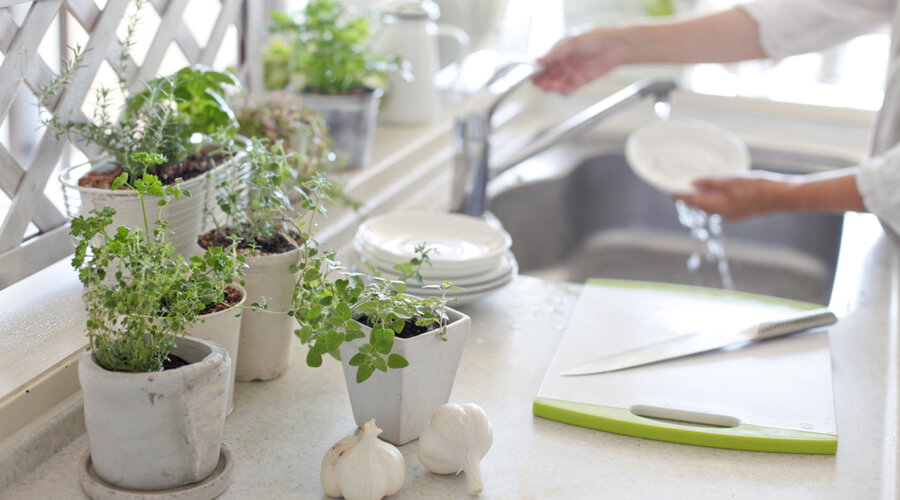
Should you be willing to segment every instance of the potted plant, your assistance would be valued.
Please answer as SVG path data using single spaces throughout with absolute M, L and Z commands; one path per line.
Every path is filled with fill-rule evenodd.
M 163 240 L 167 224 L 162 221 L 152 233 L 146 214 L 140 228 L 112 227 L 115 209 L 107 207 L 72 220 L 71 232 L 77 243 L 72 263 L 84 287 L 89 348 L 80 356 L 78 370 L 84 401 L 85 422 L 90 446 L 90 464 L 99 477 L 114 487 L 131 490 L 157 490 L 177 487 L 200 481 L 212 474 L 220 459 L 231 358 L 223 348 L 211 342 L 183 337 L 201 318 L 201 311 L 210 304 L 222 303 L 227 285 L 237 278 L 242 263 L 235 250 L 218 250 L 187 260 L 175 253 L 171 244 Z M 176 187 L 164 188 L 156 176 L 148 174 L 132 183 L 124 172 L 113 183 L 114 189 L 124 184 L 136 192 L 142 208 L 150 195 L 164 202 L 182 196 Z M 164 157 L 139 153 L 131 157 L 139 163 L 162 163 Z M 97 484 L 83 477 L 84 487 L 89 490 Z
M 399 446 L 416 439 L 435 411 L 448 400 L 464 345 L 470 330 L 470 317 L 446 306 L 444 297 L 419 298 L 404 294 L 406 279 L 417 275 L 421 265 L 428 264 L 428 251 L 422 246 L 417 257 L 410 262 L 396 267 L 404 275 L 398 281 L 381 278 L 372 268 L 374 278 L 354 273 L 346 273 L 334 280 L 329 280 L 329 273 L 342 270 L 328 255 L 320 256 L 315 250 L 315 241 L 307 241 L 308 256 L 303 256 L 300 272 L 307 277 L 295 291 L 293 312 L 302 326 L 296 332 L 302 343 L 309 345 L 307 363 L 311 366 L 321 366 L 323 355 L 330 354 L 341 360 L 355 420 L 359 426 L 373 418 L 384 431 L 380 437 Z M 443 283 L 442 288 L 450 288 L 450 283 Z
M 344 153 L 348 168 L 364 167 L 369 161 L 378 105 L 389 74 L 401 68 L 398 58 L 375 55 L 370 44 L 369 18 L 354 16 L 341 4 L 334 0 L 312 0 L 306 5 L 299 22 L 282 12 L 273 12 L 270 30 L 274 35 L 268 44 L 264 56 L 265 87 L 268 91 L 289 88 L 301 92 L 305 103 L 323 114 L 327 123 L 336 149 Z
M 212 341 L 226 349 L 231 359 L 229 371 L 226 414 L 230 415 L 234 409 L 234 387 L 236 379 L 236 369 L 239 350 L 242 314 L 247 297 L 247 293 L 244 287 L 236 283 L 231 283 L 226 287 L 223 301 L 209 304 L 201 311 L 201 321 L 190 328 L 188 336 Z
M 251 309 L 243 313 L 236 376 L 239 381 L 269 380 L 280 376 L 288 369 L 295 322 L 288 314 L 293 290 L 300 276 L 297 264 L 308 235 L 289 199 L 286 189 L 296 175 L 292 161 L 296 154 L 286 152 L 281 142 L 273 142 L 264 138 L 253 137 L 249 139 L 240 168 L 232 169 L 220 178 L 216 188 L 216 212 L 213 229 L 199 236 L 197 244 L 204 249 L 227 247 L 234 242 L 242 254 L 246 255 L 247 268 L 244 281 Z M 294 191 L 304 200 L 310 196 L 299 186 L 294 186 Z
M 149 173 L 155 176 L 165 185 L 176 185 L 186 195 L 163 206 L 153 220 L 169 220 L 169 238 L 178 254 L 189 256 L 202 224 L 202 209 L 210 171 L 221 167 L 224 157 L 216 152 L 213 142 L 230 141 L 238 126 L 233 112 L 225 100 L 231 88 L 240 89 L 239 83 L 231 74 L 217 72 L 201 66 L 184 67 L 172 75 L 151 80 L 140 92 L 128 94 L 128 84 L 120 73 L 120 93 L 125 97 L 120 119 L 113 105 L 113 89 L 101 88 L 98 92 L 93 119 L 86 122 L 63 121 L 54 116 L 46 124 L 76 141 L 81 141 L 95 146 L 100 153 L 85 165 L 78 165 L 65 170 L 60 177 L 70 216 L 88 213 L 92 210 L 108 206 L 115 209 L 114 224 L 134 228 L 140 227 L 142 215 L 137 202 L 137 194 L 123 185 L 120 189 L 111 189 L 113 181 L 124 171 L 133 183 Z M 77 50 L 73 61 L 56 81 L 47 86 L 40 97 L 45 104 L 71 77 L 79 67 L 82 54 Z M 164 165 L 147 165 L 132 159 L 134 152 L 157 152 L 168 159 Z
M 293 203 L 299 200 L 298 191 L 304 183 L 318 174 L 329 176 L 337 172 L 338 163 L 332 145 L 327 126 L 321 113 L 304 104 L 298 94 L 281 90 L 262 96 L 250 96 L 235 110 L 239 126 L 238 132 L 241 136 L 266 138 L 273 142 L 282 141 L 286 151 L 293 153 L 288 159 L 292 168 L 290 177 L 284 187 Z M 349 206 L 357 205 L 342 190 L 337 183 L 330 184 L 332 198 Z

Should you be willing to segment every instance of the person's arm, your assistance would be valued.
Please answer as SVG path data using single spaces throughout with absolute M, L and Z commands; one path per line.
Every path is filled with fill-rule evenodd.
M 702 179 L 695 182 L 696 194 L 674 196 L 679 200 L 708 212 L 718 214 L 728 221 L 735 221 L 749 217 L 779 212 L 822 212 L 867 211 L 855 179 L 858 169 L 849 168 L 821 174 L 789 176 L 771 175 L 763 177 L 742 177 L 723 179 Z
M 589 32 L 562 40 L 546 55 L 538 60 L 544 67 L 544 71 L 533 79 L 534 83 L 544 90 L 556 91 L 567 94 L 620 65 L 640 63 L 675 63 L 732 62 L 766 57 L 760 45 L 757 22 L 741 8 L 733 8 L 728 10 L 699 17 L 670 22 L 627 26 L 619 28 L 599 28 Z

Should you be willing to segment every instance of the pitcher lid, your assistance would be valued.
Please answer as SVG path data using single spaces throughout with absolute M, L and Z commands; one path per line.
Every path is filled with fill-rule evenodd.
M 406 0 L 399 0 L 383 3 L 379 10 L 387 20 L 414 20 L 429 19 L 434 20 L 438 19 L 440 13 L 438 5 L 434 2 L 429 0 L 424 1 Z

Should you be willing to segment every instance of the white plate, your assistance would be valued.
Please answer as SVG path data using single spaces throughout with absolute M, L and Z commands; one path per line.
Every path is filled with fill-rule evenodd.
M 471 303 L 481 299 L 501 289 L 510 283 L 517 274 L 517 272 L 513 272 L 508 277 L 501 280 L 491 287 L 480 288 L 476 290 L 456 291 L 456 293 L 447 292 L 446 298 L 454 300 L 448 304 L 452 307 L 455 307 Z M 410 288 L 406 291 L 414 296 L 425 297 L 436 295 L 434 290 L 426 289 L 416 289 Z
M 496 257 L 477 262 L 454 266 L 442 265 L 436 267 L 432 260 L 432 266 L 423 265 L 420 271 L 424 279 L 436 281 L 453 281 L 479 279 L 486 273 L 490 273 L 504 265 L 504 253 Z M 381 253 L 355 238 L 353 242 L 353 247 L 358 257 L 370 263 L 380 272 L 388 277 L 395 277 L 400 274 L 394 269 L 395 263 L 389 259 L 385 259 Z
M 512 242 L 509 234 L 502 230 L 491 226 L 480 218 L 458 214 L 407 212 L 388 214 L 374 217 L 361 224 L 357 232 L 361 251 L 368 257 L 375 257 L 385 263 L 394 264 L 406 262 L 415 256 L 415 247 L 424 243 L 436 250 L 429 255 L 432 265 L 427 272 L 432 275 L 455 276 L 465 273 L 472 275 L 484 272 L 495 267 L 499 259 L 510 247 Z
M 663 120 L 640 128 L 629 135 L 625 150 L 627 160 L 636 174 L 649 184 L 671 194 L 683 194 L 695 192 L 691 182 L 699 178 L 731 176 L 750 169 L 750 156 L 746 144 L 736 135 L 709 123 L 697 120 Z
M 491 285 L 506 278 L 518 268 L 515 258 L 510 250 L 499 257 L 498 263 L 495 267 L 485 272 L 476 275 L 457 278 L 443 276 L 429 277 L 423 272 L 423 278 L 427 284 L 439 284 L 445 281 L 449 281 L 453 284 L 464 288 Z M 356 250 L 349 261 L 360 272 L 369 272 L 363 261 L 369 262 L 384 278 L 396 279 L 400 276 L 395 270 L 388 268 L 368 257 L 364 257 Z M 408 281 L 408 285 L 416 285 L 414 279 Z

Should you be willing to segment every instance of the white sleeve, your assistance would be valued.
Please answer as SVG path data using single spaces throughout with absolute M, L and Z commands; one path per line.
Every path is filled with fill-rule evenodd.
M 889 22 L 896 4 L 894 0 L 758 0 L 740 5 L 759 25 L 760 43 L 765 53 L 772 59 L 779 59 L 789 56 L 824 49 L 830 46 L 871 31 Z
M 864 204 L 867 209 L 889 225 L 896 232 L 900 235 L 900 143 L 885 152 L 865 160 L 856 174 L 856 183 Z

